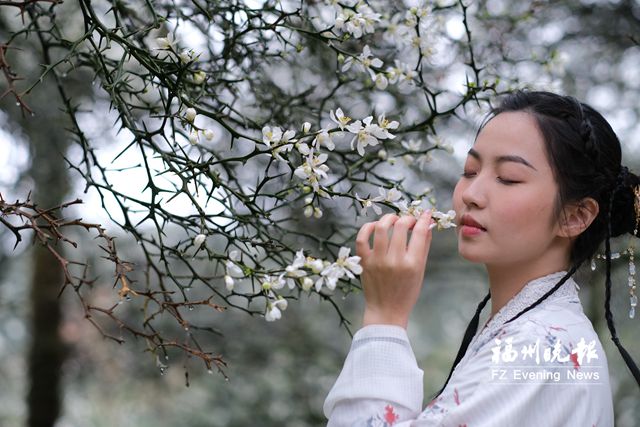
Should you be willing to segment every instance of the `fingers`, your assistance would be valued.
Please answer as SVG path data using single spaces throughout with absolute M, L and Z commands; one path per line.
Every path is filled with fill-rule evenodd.
M 431 217 L 431 211 L 425 211 L 418 219 L 413 228 L 411 239 L 409 243 L 408 252 L 413 253 L 422 258 L 426 258 L 432 238 L 432 233 L 430 226 L 434 221 Z
M 357 235 L 355 249 L 356 247 L 356 255 L 361 257 L 362 261 L 365 261 L 370 255 L 372 251 L 369 245 L 369 240 L 372 233 L 374 229 L 376 222 L 369 222 L 362 225 Z
M 402 215 L 395 223 L 393 227 L 393 231 L 388 251 L 402 256 L 406 253 L 407 249 L 408 231 L 414 226 L 417 221 L 413 215 Z
M 396 214 L 387 214 L 375 223 L 374 232 L 373 255 L 382 259 L 386 254 L 388 249 L 389 243 L 388 230 L 400 219 Z

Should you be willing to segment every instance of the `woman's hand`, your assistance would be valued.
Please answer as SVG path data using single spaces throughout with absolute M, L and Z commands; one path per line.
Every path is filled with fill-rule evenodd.
M 398 216 L 394 214 L 384 215 L 380 220 L 364 224 L 359 231 L 356 240 L 356 252 L 361 258 L 360 265 L 364 268 L 361 277 L 366 302 L 363 325 L 378 324 L 389 324 L 407 327 L 409 315 L 417 301 L 423 282 L 427 259 L 432 238 L 431 224 L 435 222 L 431 217 L 431 211 L 425 211 L 417 221 L 412 215 Z M 369 237 L 374 233 L 373 250 L 369 245 Z M 387 234 L 393 226 L 393 231 L 390 239 Z M 408 231 L 413 230 L 408 244 Z

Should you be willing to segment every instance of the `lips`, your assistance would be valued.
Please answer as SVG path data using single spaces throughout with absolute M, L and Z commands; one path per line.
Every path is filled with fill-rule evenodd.
M 470 215 L 466 214 L 462 216 L 461 221 L 461 225 L 465 225 L 481 229 L 486 231 L 486 229 Z

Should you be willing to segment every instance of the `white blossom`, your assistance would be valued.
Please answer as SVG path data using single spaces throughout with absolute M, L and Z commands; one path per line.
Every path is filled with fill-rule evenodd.
M 372 33 L 375 31 L 374 24 L 380 21 L 381 14 L 376 13 L 367 5 L 361 2 L 357 4 L 355 11 L 347 8 L 340 8 L 335 23 L 335 28 L 342 31 L 350 34 L 355 38 L 360 38 L 364 34 Z
M 378 58 L 373 57 L 373 55 L 368 45 L 365 45 L 361 54 L 354 58 L 352 57 L 347 58 L 341 70 L 344 72 L 348 70 L 355 61 L 361 70 L 361 71 L 368 72 L 373 81 L 375 78 L 375 71 L 372 70 L 371 67 L 379 68 L 383 66 L 383 62 Z
M 157 50 L 174 50 L 175 47 L 178 41 L 177 39 L 174 39 L 172 34 L 168 33 L 166 37 L 164 37 L 156 38 L 155 41 L 158 46 Z
M 227 270 L 227 274 L 233 277 L 244 277 L 244 273 L 242 269 L 235 263 L 239 258 L 239 252 L 236 250 L 231 251 L 225 264 L 226 270 Z
M 389 84 L 387 77 L 382 73 L 378 73 L 377 75 L 376 73 L 374 80 L 376 87 L 380 90 L 385 90 L 388 86 L 388 82 Z
M 361 257 L 357 256 L 349 256 L 351 248 L 347 247 L 341 247 L 339 251 L 338 259 L 333 263 L 324 268 L 320 274 L 324 279 L 324 283 L 330 290 L 334 290 L 339 279 L 346 275 L 348 278 L 355 278 L 354 274 L 362 274 L 362 268 L 359 264 Z M 316 284 L 316 290 L 319 291 L 323 283 L 319 281 Z
M 267 291 L 275 289 L 276 290 L 280 289 L 284 287 L 286 283 L 286 281 L 283 277 L 284 274 L 279 274 L 281 275 L 264 276 L 261 282 L 262 288 Z
M 415 139 L 411 139 L 403 141 L 402 140 L 401 144 L 405 149 L 409 151 L 416 152 L 421 151 L 422 142 L 423 141 L 419 139 L 413 140 Z
M 313 142 L 314 147 L 318 150 L 324 145 L 329 151 L 333 151 L 335 149 L 335 145 L 332 140 L 331 136 L 326 130 L 322 129 L 316 136 Z
M 407 200 L 403 199 L 393 203 L 400 211 L 401 215 L 412 215 L 417 218 L 424 212 L 424 208 L 421 207 L 422 201 L 421 199 L 415 200 L 410 202 L 410 204 Z
M 186 64 L 196 60 L 199 58 L 200 54 L 196 54 L 196 52 L 192 49 L 187 49 L 189 50 L 184 50 L 180 52 L 178 56 L 182 63 Z
M 271 322 L 280 319 L 282 315 L 282 312 L 286 310 L 288 306 L 288 301 L 281 296 L 275 297 L 272 292 L 269 291 L 271 298 L 274 298 L 267 301 L 265 316 L 265 320 Z
M 378 189 L 380 196 L 382 196 L 384 201 L 391 202 L 391 203 L 395 202 L 401 198 L 402 196 L 401 192 L 399 191 L 394 187 L 390 188 L 387 192 L 383 187 L 378 187 Z
M 380 21 L 381 15 L 373 11 L 370 6 L 363 2 L 360 2 L 356 7 L 356 11 L 360 14 L 360 18 L 362 21 L 363 29 L 365 34 L 369 33 L 373 33 L 375 31 L 374 24 Z
M 328 159 L 328 155 L 325 153 L 320 154 L 319 156 L 315 156 L 313 150 L 309 150 L 309 153 L 304 163 L 295 169 L 294 174 L 300 178 L 306 180 L 316 192 L 319 190 L 319 180 L 327 178 L 327 172 L 330 168 L 324 164 Z
M 398 128 L 399 126 L 399 122 L 395 121 L 390 121 L 386 118 L 384 113 L 378 116 L 378 127 L 384 131 L 386 131 L 387 139 L 392 139 L 396 136 L 390 134 L 388 130 L 394 130 Z
M 439 230 L 456 227 L 454 220 L 456 214 L 455 210 L 450 210 L 446 213 L 438 211 L 434 211 L 431 216 L 436 220 L 436 224 L 432 224 L 429 228 L 433 228 L 437 226 Z
M 389 43 L 394 44 L 392 45 L 402 44 L 407 34 L 411 29 L 406 25 L 399 22 L 403 20 L 401 14 L 395 14 L 390 21 L 386 22 L 386 28 L 383 34 L 383 39 Z
M 356 192 L 355 195 L 356 199 L 361 202 L 362 206 L 360 213 L 361 216 L 366 216 L 368 208 L 372 208 L 377 215 L 379 215 L 382 213 L 382 209 L 375 203 L 385 200 L 383 196 L 377 196 L 373 198 L 361 199 Z
M 420 155 L 416 160 L 421 171 L 424 171 L 428 163 L 430 163 L 433 159 L 430 152 L 427 152 L 427 153 Z
M 394 60 L 395 66 L 391 67 L 387 67 L 386 72 L 388 79 L 390 84 L 397 84 L 401 87 L 415 84 L 414 80 L 417 76 L 417 73 L 413 70 L 409 64 L 403 63 L 398 60 Z
M 324 261 L 320 259 L 314 258 L 309 256 L 306 260 L 305 265 L 305 267 L 311 269 L 313 273 L 318 274 L 322 271 L 325 266 Z
M 335 122 L 339 127 L 342 131 L 344 128 L 351 120 L 351 118 L 347 116 L 346 117 L 340 107 L 336 109 L 335 114 L 333 110 L 330 111 L 330 116 L 331 120 Z
M 303 249 L 299 249 L 301 250 L 297 251 L 293 263 L 285 268 L 287 278 L 286 279 L 287 284 L 290 290 L 295 287 L 295 282 L 292 278 L 298 278 L 305 277 L 308 273 L 300 268 L 304 267 L 306 259 L 303 253 Z
M 432 140 L 435 147 L 436 148 L 442 149 L 446 151 L 447 153 L 452 154 L 453 154 L 454 150 L 453 146 L 450 145 L 445 142 L 438 136 L 434 136 Z
M 282 130 L 278 127 L 271 128 L 270 126 L 265 126 L 262 130 L 263 137 L 263 141 L 269 148 L 273 144 L 279 142 L 282 136 Z
M 383 139 L 394 138 L 394 136 L 390 134 L 386 130 L 382 129 L 376 124 L 371 124 L 373 117 L 369 116 L 362 121 L 358 120 L 347 126 L 347 130 L 355 135 L 352 139 L 350 143 L 352 149 L 354 148 L 353 144 L 357 141 L 357 150 L 360 155 L 364 157 L 364 148 L 369 145 L 375 146 L 379 143 L 378 139 Z
M 265 320 L 269 322 L 272 322 L 280 319 L 282 315 L 280 310 L 276 305 L 272 304 L 268 304 L 267 306 L 267 310 L 265 314 Z
M 279 154 L 280 151 L 289 152 L 292 148 L 297 139 L 292 139 L 296 131 L 290 130 L 283 132 L 280 127 L 274 127 L 266 126 L 262 128 L 263 142 L 270 148 L 271 148 L 274 155 L 278 160 L 284 160 Z

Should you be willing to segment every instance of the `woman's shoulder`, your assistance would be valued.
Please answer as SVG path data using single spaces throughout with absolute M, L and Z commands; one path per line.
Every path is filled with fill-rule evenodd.
M 575 425 L 611 425 L 612 405 L 607 360 L 598 337 L 590 321 L 580 310 L 571 309 L 561 303 L 562 310 L 550 305 L 531 310 L 514 321 L 503 325 L 475 347 L 456 368 L 446 389 L 439 398 L 432 401 L 427 408 L 424 416 L 440 416 L 444 425 L 459 425 L 473 421 L 475 425 L 507 425 L 509 420 L 529 418 L 531 425 L 567 425 L 558 420 L 568 421 L 572 408 L 581 414 Z
M 601 347 L 600 341 L 591 321 L 584 313 L 580 300 L 576 297 L 563 297 L 552 301 L 528 312 L 513 322 L 505 324 L 501 334 L 510 335 L 528 341 L 538 338 L 547 343 L 553 343 L 560 340 L 569 345 L 574 346 L 581 341 L 592 342 Z

